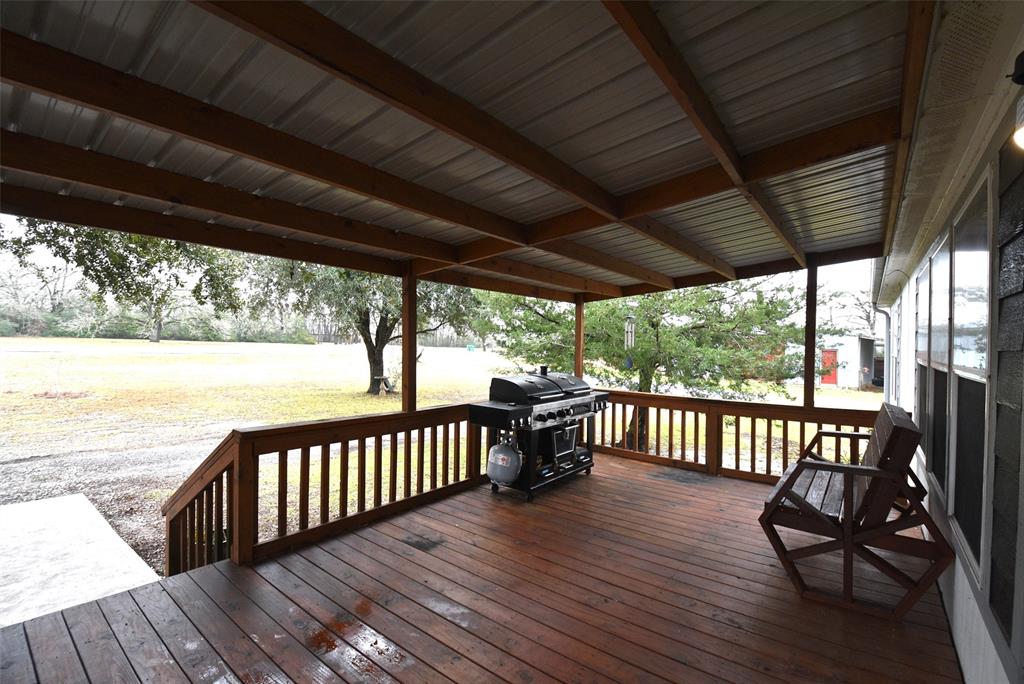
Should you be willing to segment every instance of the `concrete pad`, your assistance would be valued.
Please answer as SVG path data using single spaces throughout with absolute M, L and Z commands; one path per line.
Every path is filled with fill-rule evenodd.
M 156 581 L 158 576 L 118 535 L 84 495 L 77 494 L 0 506 L 0 626 L 15 623 Z

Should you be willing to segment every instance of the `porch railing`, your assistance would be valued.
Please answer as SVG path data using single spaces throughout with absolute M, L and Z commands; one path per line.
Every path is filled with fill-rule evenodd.
M 481 483 L 485 441 L 480 428 L 469 425 L 467 405 L 453 405 L 405 413 L 393 413 L 235 430 L 222 442 L 163 506 L 166 525 L 166 571 L 171 575 L 224 559 L 247 563 L 326 538 Z M 608 407 L 595 418 L 594 448 L 613 455 L 757 481 L 774 482 L 819 431 L 869 428 L 876 412 L 697 399 L 612 390 Z M 837 461 L 856 462 L 857 452 L 840 452 L 840 439 L 824 438 L 818 447 L 821 455 Z
M 455 405 L 404 413 L 393 413 L 238 430 L 232 432 L 162 507 L 166 523 L 166 571 L 169 576 L 229 557 L 237 563 L 247 563 L 354 528 L 480 483 L 481 431 L 469 425 L 467 405 Z
M 634 459 L 692 469 L 707 473 L 773 483 L 819 431 L 860 430 L 871 428 L 877 411 L 714 400 L 610 390 L 609 406 L 595 420 L 595 447 L 608 453 Z M 826 437 L 819 448 L 823 456 L 836 461 L 857 462 L 857 441 Z M 852 450 L 840 442 L 853 442 Z

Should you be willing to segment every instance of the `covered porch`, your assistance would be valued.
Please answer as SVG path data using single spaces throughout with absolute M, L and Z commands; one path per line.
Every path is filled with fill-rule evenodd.
M 784 5 L 757 12 L 642 3 L 503 5 L 501 26 L 488 24 L 480 4 L 369 7 L 217 2 L 58 9 L 76 35 L 62 33 L 49 5 L 4 8 L 2 211 L 377 273 L 402 279 L 402 331 L 417 331 L 417 281 L 425 280 L 564 302 L 575 309 L 575 375 L 583 376 L 588 302 L 805 269 L 807 273 L 802 407 L 612 391 L 593 427 L 596 466 L 530 503 L 485 489 L 486 433 L 468 420 L 468 406 L 417 407 L 416 335 L 402 335 L 402 409 L 396 413 L 233 430 L 165 503 L 167 580 L 2 629 L 4 681 L 105 681 L 118 671 L 126 680 L 389 681 L 958 681 L 961 676 L 944 609 L 934 586 L 901 622 L 892 622 L 799 599 L 757 521 L 772 485 L 820 431 L 871 428 L 874 412 L 814 406 L 817 268 L 888 254 L 895 237 L 935 14 L 933 3 L 818 6 L 803 16 Z M 866 600 L 889 605 L 902 593 L 896 581 L 857 560 L 855 571 Z M 843 582 L 839 559 L 823 556 L 799 561 L 806 576 L 827 585 Z M 824 438 L 819 453 L 829 461 L 857 464 L 857 445 Z M 913 562 L 882 551 L 880 555 L 911 575 Z M 738 89 L 736 67 L 758 76 Z
M 600 454 L 592 475 L 575 478 L 528 505 L 516 497 L 493 495 L 472 476 L 462 491 L 346 533 L 319 535 L 317 541 L 243 567 L 223 559 L 156 583 L 2 630 L 4 681 L 110 681 L 119 673 L 125 680 L 194 681 L 224 678 L 242 681 L 636 681 L 960 681 L 960 673 L 942 605 L 934 588 L 898 624 L 799 600 L 756 521 L 768 490 L 765 485 Z M 893 599 L 899 588 L 868 567 L 856 567 L 870 593 L 882 602 Z M 828 583 L 841 576 L 838 559 L 820 557 L 806 561 L 805 576 Z

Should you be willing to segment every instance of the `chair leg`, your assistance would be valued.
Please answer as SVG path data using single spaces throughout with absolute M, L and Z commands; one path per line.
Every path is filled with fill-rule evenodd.
M 807 587 L 795 563 L 788 558 L 788 550 L 774 526 L 769 520 L 768 511 L 767 511 L 759 517 L 759 521 L 779 560 L 798 593 L 802 593 L 806 591 Z

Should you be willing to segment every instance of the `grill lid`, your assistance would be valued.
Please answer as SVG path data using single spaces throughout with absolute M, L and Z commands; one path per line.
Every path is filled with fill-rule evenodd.
M 489 400 L 499 402 L 517 404 L 533 404 L 563 399 L 589 392 L 590 388 L 582 379 L 567 373 L 548 373 L 546 367 L 541 366 L 541 372 L 520 376 L 493 377 L 491 383 Z

